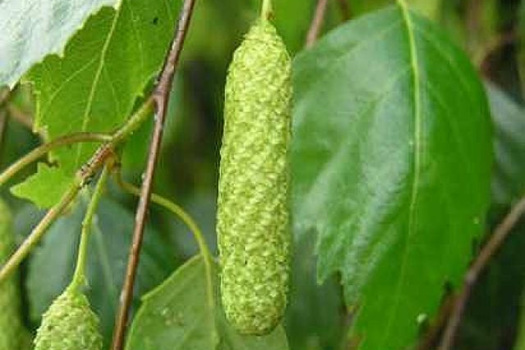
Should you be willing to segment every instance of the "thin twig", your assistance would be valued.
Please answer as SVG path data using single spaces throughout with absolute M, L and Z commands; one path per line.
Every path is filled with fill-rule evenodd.
M 43 156 L 53 149 L 81 142 L 104 142 L 109 141 L 112 139 L 110 135 L 99 133 L 75 133 L 60 137 L 48 143 L 39 146 L 11 165 L 0 174 L 0 187 L 3 185 L 13 176 L 19 171 L 25 167 Z
M 467 41 L 467 47 L 469 52 L 473 52 L 477 43 L 480 38 L 478 33 L 482 33 L 481 29 L 481 19 L 484 0 L 467 0 L 466 3 L 466 17 Z
M 207 301 L 211 310 L 215 310 L 215 304 L 213 288 L 213 257 L 209 249 L 202 232 L 193 218 L 182 207 L 170 200 L 154 193 L 151 196 L 151 201 L 163 207 L 179 218 L 191 231 L 196 241 L 204 263 L 207 283 Z M 115 172 L 115 179 L 118 185 L 124 190 L 136 196 L 140 196 L 140 189 L 129 183 L 125 182 L 122 178 L 120 171 Z
M 119 310 L 117 314 L 112 346 L 112 350 L 119 350 L 123 348 L 130 306 L 132 301 L 134 284 L 137 270 L 148 208 L 152 190 L 153 179 L 160 148 L 172 83 L 191 18 L 196 0 L 185 0 L 170 49 L 166 59 L 157 85 L 153 94 L 156 106 L 156 113 L 155 124 L 150 145 L 145 175 L 142 185 L 140 198 L 136 213 L 132 245 L 130 251 L 125 279 L 121 293 Z
M 347 0 L 337 0 L 339 5 L 341 15 L 343 22 L 345 22 L 350 19 L 351 15 L 350 7 Z
M 488 264 L 490 260 L 501 246 L 521 217 L 525 212 L 525 197 L 523 197 L 513 208 L 496 228 L 493 234 L 484 246 L 465 275 L 463 287 L 457 298 L 442 339 L 439 350 L 449 350 L 451 349 L 468 299 L 472 289 L 480 274 Z
M 17 249 L 16 251 L 2 267 L 0 271 L 0 284 L 13 273 L 23 260 L 28 255 L 43 236 L 49 227 L 76 197 L 79 192 L 91 178 L 106 162 L 110 157 L 114 156 L 113 150 L 107 144 L 100 147 L 90 160 L 77 171 L 71 184 L 65 192 L 57 204 L 52 207 L 24 241 Z
M 27 114 L 21 110 L 12 103 L 8 103 L 7 106 L 6 106 L 10 116 L 11 117 L 22 125 L 30 130 L 32 130 L 33 126 L 33 121 L 31 117 Z
M 183 208 L 172 201 L 152 192 L 151 201 L 165 208 L 170 211 L 176 216 L 181 219 L 191 231 L 198 245 L 200 253 L 207 259 L 212 259 L 212 255 L 205 241 L 204 236 L 193 218 Z M 121 172 L 119 171 L 115 173 L 115 180 L 120 187 L 127 192 L 138 197 L 140 194 L 140 189 L 132 184 L 125 181 L 122 178 Z
M 320 33 L 324 20 L 326 9 L 329 0 L 318 0 L 314 16 L 307 35 L 306 44 L 306 48 L 311 48 L 316 41 Z
M 184 209 L 172 201 L 159 195 L 152 193 L 151 200 L 169 211 L 180 219 L 191 231 L 196 241 L 204 263 L 207 282 L 207 301 L 212 311 L 215 307 L 213 288 L 213 257 L 206 242 L 203 234 L 196 222 Z M 136 196 L 140 196 L 140 189 L 131 184 L 126 182 L 122 178 L 119 170 L 115 175 L 116 182 L 124 190 Z
M 261 14 L 261 18 L 264 20 L 270 19 L 272 15 L 272 1 L 270 0 L 264 0 L 262 1 Z
M 85 271 L 88 251 L 89 241 L 93 220 L 107 182 L 108 174 L 108 164 L 103 169 L 92 196 L 82 223 L 81 238 L 79 245 L 76 267 L 70 287 L 76 289 L 83 288 L 86 282 Z
M 139 109 L 133 114 L 125 124 L 114 133 L 111 139 L 111 146 L 114 147 L 135 132 L 151 114 L 153 112 L 154 102 L 153 97 L 148 97 L 150 98 L 146 99 Z
M 417 346 L 417 350 L 423 350 L 434 349 L 437 344 L 439 340 L 439 337 L 451 314 L 454 306 L 455 299 L 453 294 L 449 293 L 445 298 L 441 305 L 438 315 L 432 321 L 429 325 L 428 329 L 425 330 L 425 334 L 419 341 Z
M 6 135 L 8 123 L 8 119 L 6 111 L 2 109 L 0 109 L 0 164 L 3 157 L 3 153 L 4 149 Z
M 494 53 L 508 45 L 514 44 L 519 38 L 517 30 L 513 29 L 513 30 L 499 34 L 494 38 L 487 43 L 483 49 L 476 55 L 472 59 L 474 65 L 478 67 L 479 71 L 485 75 L 485 76 L 489 76 L 490 70 L 489 59 Z
M 0 187 L 5 184 L 8 180 L 25 167 L 54 149 L 73 144 L 83 142 L 106 142 L 98 148 L 95 154 L 100 154 L 107 150 L 114 148 L 131 134 L 138 129 L 149 116 L 153 109 L 153 98 L 148 98 L 143 104 L 129 119 L 124 125 L 115 131 L 112 135 L 101 133 L 95 133 L 85 132 L 69 134 L 55 139 L 36 148 L 11 165 L 0 174 Z
M 0 88 L 0 107 L 3 107 L 6 101 L 7 101 L 11 94 L 10 90 L 7 88 Z

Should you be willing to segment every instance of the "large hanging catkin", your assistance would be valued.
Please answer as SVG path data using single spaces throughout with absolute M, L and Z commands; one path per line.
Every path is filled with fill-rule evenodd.
M 217 224 L 221 269 L 221 298 L 226 315 L 231 324 L 242 334 L 265 334 L 272 330 L 281 320 L 286 306 L 289 279 L 290 249 L 289 196 L 289 152 L 291 133 L 291 102 L 292 96 L 291 61 L 284 44 L 271 23 L 261 18 L 249 31 L 240 47 L 236 51 L 229 69 L 225 91 L 225 120 L 221 154 Z

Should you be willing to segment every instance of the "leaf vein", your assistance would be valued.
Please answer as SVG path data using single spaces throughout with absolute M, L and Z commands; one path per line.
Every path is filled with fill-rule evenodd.
M 416 209 L 420 179 L 422 152 L 421 142 L 422 120 L 420 100 L 421 96 L 420 87 L 420 75 L 416 44 L 414 34 L 414 25 L 411 20 L 409 11 L 404 0 L 398 0 L 398 6 L 399 6 L 403 17 L 405 29 L 407 33 L 407 37 L 410 55 L 410 62 L 413 78 L 413 95 L 414 103 L 413 107 L 414 123 L 414 138 L 413 142 L 414 152 L 414 169 L 413 167 L 414 176 L 408 210 L 408 230 L 405 241 L 400 271 L 400 276 L 393 297 L 393 307 L 388 319 L 385 329 L 382 348 L 384 349 L 392 329 L 392 326 L 400 304 L 401 293 L 405 278 L 407 263 L 407 258 L 410 242 L 417 225 Z

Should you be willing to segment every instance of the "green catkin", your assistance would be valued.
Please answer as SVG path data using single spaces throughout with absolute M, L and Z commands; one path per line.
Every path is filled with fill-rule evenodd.
M 290 250 L 289 185 L 290 180 L 288 155 L 291 136 L 291 102 L 292 96 L 291 73 L 291 61 L 284 44 L 271 23 L 265 19 L 260 19 L 251 28 L 240 47 L 236 51 L 229 69 L 225 91 L 225 121 L 221 152 L 217 226 L 221 268 L 221 299 L 227 318 L 236 330 L 242 334 L 262 335 L 268 333 L 280 322 L 286 306 L 289 280 Z
M 0 283 L 0 350 L 20 350 L 27 334 L 22 322 L 21 315 L 20 290 L 17 276 L 15 275 Z M 0 200 L 0 265 L 6 262 L 13 250 L 14 246 L 14 240 L 11 214 L 6 204 Z
M 99 322 L 97 317 L 91 309 L 86 296 L 75 288 L 69 287 L 54 301 L 43 316 L 42 323 L 37 332 L 35 340 L 35 350 L 102 350 L 102 337 L 99 331 Z

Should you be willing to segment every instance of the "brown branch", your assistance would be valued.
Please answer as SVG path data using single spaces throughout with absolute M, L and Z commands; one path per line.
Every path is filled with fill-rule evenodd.
M 185 0 L 170 49 L 165 61 L 158 83 L 153 93 L 153 97 L 156 104 L 156 113 L 155 124 L 150 145 L 145 175 L 142 185 L 139 202 L 136 213 L 132 245 L 130 250 L 125 278 L 121 293 L 119 310 L 117 314 L 112 346 L 112 350 L 122 350 L 124 342 L 130 306 L 132 301 L 134 284 L 139 260 L 149 201 L 151 197 L 153 180 L 165 122 L 172 83 L 190 22 L 196 0 Z
M 509 45 L 516 43 L 519 39 L 518 31 L 514 29 L 510 30 L 510 31 L 498 34 L 495 38 L 488 42 L 484 49 L 477 55 L 473 56 L 473 63 L 477 66 L 479 71 L 486 77 L 490 77 L 490 64 L 489 60 L 493 54 Z
M 313 19 L 308 32 L 306 42 L 306 48 L 311 48 L 319 36 L 324 20 L 326 10 L 328 2 L 328 0 L 318 0 L 316 8 Z
M 29 115 L 25 113 L 13 104 L 8 102 L 7 107 L 7 111 L 9 112 L 9 116 L 22 125 L 30 130 L 32 130 L 33 126 L 33 121 L 30 115 Z
M 455 299 L 453 294 L 447 292 L 447 294 L 441 305 L 438 315 L 434 318 L 425 331 L 425 333 L 419 341 L 417 346 L 417 350 L 423 350 L 434 349 L 438 345 L 439 337 L 451 314 L 454 306 Z
M 451 350 L 465 307 L 471 292 L 480 274 L 488 264 L 490 260 L 501 246 L 521 217 L 525 212 L 525 197 L 523 197 L 513 208 L 496 228 L 493 234 L 484 246 L 464 277 L 464 285 L 457 298 L 442 339 L 439 350 Z
M 6 101 L 9 99 L 10 95 L 10 90 L 7 88 L 0 88 L 0 107 L 3 107 Z
M 1 161 L 3 157 L 3 153 L 4 149 L 6 134 L 8 123 L 8 119 L 6 111 L 2 109 L 1 111 L 0 109 L 0 164 L 1 166 Z

